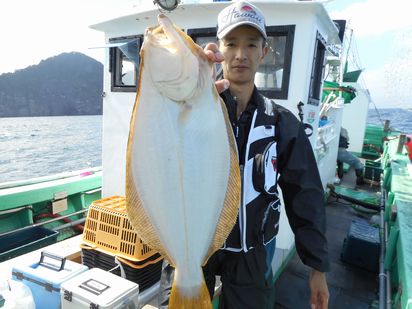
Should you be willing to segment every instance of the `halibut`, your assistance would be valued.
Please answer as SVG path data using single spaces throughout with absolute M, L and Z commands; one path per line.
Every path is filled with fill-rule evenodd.
M 201 268 L 212 254 L 221 247 L 235 224 L 240 202 L 240 175 L 235 141 L 224 104 L 215 88 L 213 74 L 213 63 L 209 61 L 201 47 L 196 44 L 164 15 L 160 14 L 158 18 L 159 25 L 146 30 L 142 47 L 137 94 L 131 119 L 127 153 L 126 188 L 126 206 L 131 223 L 143 241 L 166 257 L 176 269 L 168 308 L 212 308 L 210 299 Z

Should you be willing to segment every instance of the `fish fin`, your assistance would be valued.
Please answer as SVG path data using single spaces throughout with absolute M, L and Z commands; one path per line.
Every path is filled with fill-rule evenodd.
M 211 62 L 206 55 L 206 54 L 201 46 L 200 46 L 195 42 L 194 42 L 192 38 L 183 31 L 176 25 L 174 25 L 175 30 L 179 33 L 186 44 L 186 45 L 192 52 L 203 60 L 206 61 L 211 67 Z
M 170 261 L 172 261 L 166 252 L 157 234 L 156 228 L 152 225 L 150 220 L 143 207 L 142 201 L 137 190 L 132 172 L 133 168 L 132 163 L 132 154 L 134 131 L 137 111 L 137 107 L 140 101 L 140 89 L 138 92 L 135 102 L 132 114 L 128 141 L 127 145 L 126 166 L 126 187 L 125 185 L 126 210 L 131 224 L 141 239 L 151 248 L 158 252 Z M 140 73 L 143 68 L 143 58 L 140 67 Z M 140 88 L 140 76 L 139 78 L 139 90 Z
M 150 220 L 143 207 L 142 202 L 135 186 L 133 176 L 131 175 L 132 165 L 129 159 L 127 163 L 126 178 L 126 209 L 130 222 L 137 233 L 142 240 L 151 248 L 158 252 L 169 261 L 173 264 L 173 261 L 164 248 L 165 248 L 161 242 L 160 238 L 158 236 L 156 228 L 152 224 Z
M 204 280 L 203 280 L 201 285 L 196 294 L 189 295 L 185 295 L 180 288 L 173 282 L 168 308 L 171 309 L 212 309 L 212 304 L 210 299 L 210 295 L 208 289 Z
M 126 209 L 130 222 L 141 239 L 151 248 L 158 252 L 169 261 L 173 264 L 173 261 L 166 251 L 157 234 L 155 227 L 151 224 L 150 220 L 143 207 L 142 202 L 136 187 L 132 173 L 133 166 L 132 165 L 132 153 L 135 130 L 135 124 L 137 116 L 137 111 L 141 98 L 142 77 L 144 66 L 144 48 L 140 52 L 140 57 L 139 74 L 137 91 L 130 121 L 130 129 L 127 143 L 126 160 L 126 183 L 125 187 Z
M 241 198 L 241 182 L 238 158 L 236 142 L 226 108 L 222 99 L 220 99 L 221 107 L 225 120 L 227 135 L 229 140 L 230 152 L 230 174 L 225 196 L 224 205 L 220 214 L 214 235 L 213 241 L 210 246 L 203 264 L 204 265 L 206 264 L 208 259 L 215 251 L 219 250 L 229 235 L 235 224 L 238 214 Z

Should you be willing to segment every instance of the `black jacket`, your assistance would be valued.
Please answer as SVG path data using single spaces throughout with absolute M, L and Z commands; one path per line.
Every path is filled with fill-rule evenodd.
M 311 145 L 305 133 L 303 126 L 291 112 L 282 106 L 276 105 L 277 115 L 276 135 L 278 140 L 277 145 L 277 168 L 280 175 L 278 183 L 282 190 L 286 212 L 290 225 L 295 235 L 295 242 L 297 251 L 303 263 L 320 271 L 329 271 L 329 261 L 325 234 L 326 226 L 324 192 Z M 245 161 L 245 149 L 254 111 L 264 104 L 265 99 L 255 88 L 250 101 L 239 120 L 236 115 L 237 103 L 228 90 L 221 94 L 225 102 L 236 139 L 239 153 L 239 159 L 241 166 Z M 261 217 L 254 221 L 259 224 Z
M 344 149 L 348 148 L 349 144 L 348 139 L 341 134 L 340 133 L 339 142 L 339 148 L 346 148 Z

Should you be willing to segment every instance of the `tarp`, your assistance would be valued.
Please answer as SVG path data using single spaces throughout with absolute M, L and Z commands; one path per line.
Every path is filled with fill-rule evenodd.
M 354 70 L 356 71 L 346 72 L 343 75 L 343 82 L 352 82 L 354 83 L 358 81 L 359 77 L 362 72 L 362 70 Z
M 332 92 L 338 97 L 339 96 L 339 92 L 342 91 L 342 95 L 345 104 L 351 103 L 351 102 L 356 96 L 356 90 L 354 87 L 350 86 L 343 86 L 339 85 L 339 83 L 329 81 L 325 81 L 324 80 L 322 101 L 324 102 L 327 96 Z
M 349 188 L 342 186 L 335 186 L 335 192 L 343 196 L 352 197 L 350 198 L 378 206 L 380 205 L 380 197 L 375 193 L 360 190 L 356 190 L 351 188 Z

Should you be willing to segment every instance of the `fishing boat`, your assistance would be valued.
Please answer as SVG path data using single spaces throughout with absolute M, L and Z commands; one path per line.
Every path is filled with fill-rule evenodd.
M 368 308 L 374 306 L 381 308 L 410 308 L 412 301 L 412 288 L 410 284 L 411 264 L 408 244 L 412 233 L 409 222 L 412 191 L 412 169 L 404 143 L 408 141 L 401 132 L 391 129 L 389 124 L 374 126 L 367 124 L 367 114 L 371 101 L 368 91 L 358 83 L 360 69 L 347 70 L 345 62 L 349 54 L 345 20 L 331 20 L 324 6 L 324 1 L 261 0 L 252 2 L 265 12 L 268 40 L 270 50 L 256 75 L 255 84 L 262 93 L 293 112 L 305 125 L 318 164 L 327 202 L 327 233 L 332 269 L 327 276 L 331 295 L 329 308 Z M 102 200 L 119 202 L 125 194 L 126 150 L 131 115 L 136 93 L 140 62 L 139 51 L 143 41 L 145 29 L 156 24 L 159 11 L 167 15 L 200 46 L 216 40 L 216 19 L 219 12 L 228 5 L 227 1 L 183 1 L 141 1 L 126 14 L 91 26 L 95 30 L 105 32 L 105 42 L 103 113 L 102 170 L 98 169 L 49 179 L 5 184 L 0 187 L 0 236 L 15 239 L 17 233 L 41 226 L 53 231 L 76 227 L 85 221 L 86 212 L 105 210 L 97 204 Z M 308 308 L 309 291 L 307 285 L 309 269 L 302 264 L 296 254 L 293 234 L 283 209 L 281 216 L 275 254 L 272 264 L 276 286 L 276 308 Z M 79 232 L 70 231 L 72 237 L 45 248 L 38 248 L 56 241 L 57 235 L 34 247 L 22 250 L 21 246 L 5 252 L 4 262 L 0 264 L 1 277 L 10 278 L 12 266 L 39 255 L 43 249 L 83 263 L 93 251 L 93 266 L 103 268 L 103 260 L 120 256 L 109 238 L 92 248 L 93 238 Z M 360 157 L 365 163 L 365 185 L 355 186 L 354 172 L 345 165 L 343 179 L 337 179 L 337 155 L 341 126 L 348 130 L 351 142 L 348 150 Z M 151 286 L 139 293 L 139 306 L 157 306 L 156 297 L 159 291 L 159 283 L 156 279 Z M 218 304 L 220 287 L 216 286 L 214 305 Z M 110 210 L 124 219 L 122 213 Z M 70 218 L 70 222 L 60 222 L 64 218 Z M 33 252 L 16 257 L 27 251 Z
M 82 225 L 85 220 L 87 209 L 91 202 L 101 197 L 101 183 L 102 171 L 100 166 L 76 171 L 18 181 L 5 182 L 0 184 L 0 229 L 1 245 L 0 262 L 50 243 L 69 238 L 82 232 Z M 9 245 L 17 242 L 20 244 Z

